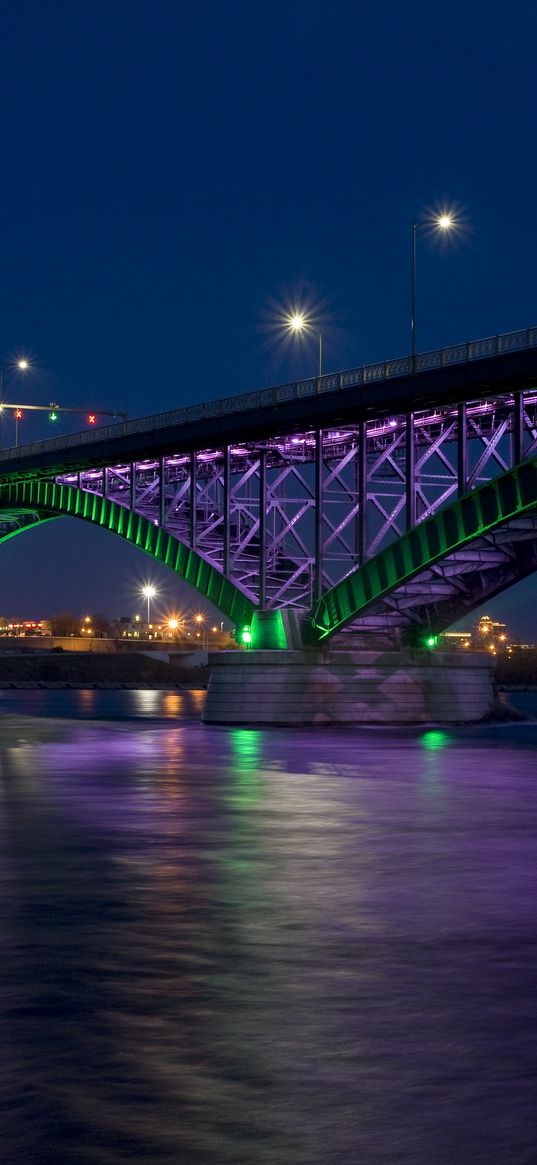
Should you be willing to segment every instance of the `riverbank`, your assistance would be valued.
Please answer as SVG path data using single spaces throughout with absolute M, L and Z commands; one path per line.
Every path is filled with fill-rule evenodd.
M 207 687 L 209 671 L 207 667 L 191 667 L 151 658 L 142 653 L 103 655 L 90 652 L 47 654 L 45 655 L 13 655 L 0 657 L 0 689 L 67 688 L 103 688 L 107 689 L 138 688 L 152 688 L 166 690 L 193 688 L 202 689 Z

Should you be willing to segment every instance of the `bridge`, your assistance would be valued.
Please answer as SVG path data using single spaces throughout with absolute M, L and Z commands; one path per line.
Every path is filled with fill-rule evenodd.
M 102 527 L 134 544 L 178 574 L 236 624 L 251 625 L 256 646 L 287 648 L 375 636 L 390 644 L 410 642 L 424 629 L 440 630 L 537 568 L 537 327 L 219 400 L 0 452 L 0 541 L 31 530 L 43 522 L 69 515 Z

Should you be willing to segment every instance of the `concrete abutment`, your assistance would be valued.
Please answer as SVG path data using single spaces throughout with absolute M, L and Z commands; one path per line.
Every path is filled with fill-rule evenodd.
M 382 724 L 442 722 L 447 723 L 476 721 L 486 717 L 494 704 L 493 663 L 485 653 L 409 652 L 377 650 L 253 650 L 224 652 L 208 656 L 211 671 L 203 719 L 208 723 L 265 724 L 316 724 L 327 723 Z

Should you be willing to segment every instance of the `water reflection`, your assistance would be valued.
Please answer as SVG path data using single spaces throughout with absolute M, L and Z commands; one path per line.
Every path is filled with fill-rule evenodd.
M 98 701 L 98 692 L 94 689 L 80 689 L 77 695 L 81 713 L 82 715 L 91 716 L 96 714 Z
M 40 719 L 3 721 L 0 752 L 0 882 L 3 1157 L 7 1165 L 126 1165 L 140 1161 L 194 1165 L 352 1165 L 531 1162 L 537 1133 L 534 1100 L 534 903 L 537 890 L 537 791 L 528 762 L 537 745 L 537 729 L 392 732 L 211 728 L 177 715 L 176 693 L 159 693 L 156 720 L 147 715 L 155 694 L 126 693 L 138 719 L 105 723 L 46 719 L 40 700 Z
M 182 694 L 177 692 L 163 692 L 162 706 L 164 715 L 168 718 L 174 719 L 179 718 L 183 709 L 184 700 Z
M 450 742 L 450 737 L 448 733 L 442 730 L 436 729 L 432 729 L 424 732 L 421 737 L 421 742 L 424 748 L 432 751 L 436 751 L 445 748 Z

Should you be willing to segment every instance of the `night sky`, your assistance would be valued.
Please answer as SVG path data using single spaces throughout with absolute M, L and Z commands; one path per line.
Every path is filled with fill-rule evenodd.
M 418 349 L 425 349 L 537 324 L 534 271 L 537 243 L 535 126 L 537 11 L 527 3 L 358 3 L 274 0 L 271 4 L 148 2 L 39 3 L 1 2 L 3 53 L 0 74 L 2 120 L 1 361 L 29 353 L 34 363 L 31 375 L 4 380 L 4 398 L 147 414 L 315 373 L 315 348 L 292 348 L 270 340 L 271 305 L 304 293 L 323 318 L 326 369 L 349 367 L 408 351 L 411 222 L 429 209 L 453 207 L 467 224 L 461 236 L 443 247 L 419 238 Z M 161 589 L 163 607 L 201 605 L 170 573 L 111 535 L 66 518 L 2 547 L 0 614 L 38 617 L 66 609 L 128 615 L 137 609 L 139 585 L 151 578 Z M 532 579 L 486 606 L 490 613 L 506 617 L 515 635 L 537 639 L 534 617 L 536 581 Z M 21 440 L 51 435 L 47 420 L 21 422 Z

